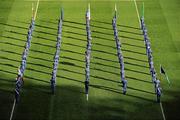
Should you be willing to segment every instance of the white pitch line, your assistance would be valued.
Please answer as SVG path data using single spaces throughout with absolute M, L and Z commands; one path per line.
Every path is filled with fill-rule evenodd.
M 140 17 L 138 9 L 136 0 L 134 0 L 134 3 L 136 8 L 136 12 L 138 17 L 139 25 L 141 28 L 141 24 Z
M 163 120 L 166 120 L 165 113 L 164 115 L 164 110 L 161 102 L 160 101 L 160 106 L 163 117 Z
M 141 27 L 141 24 L 140 17 L 137 5 L 136 0 L 133 0 L 135 5 L 137 14 L 140 27 Z M 163 118 L 163 120 L 166 120 L 165 113 L 164 115 L 164 110 L 161 102 L 160 101 L 160 106 Z
M 14 103 L 13 104 L 11 113 L 10 118 L 10 120 L 12 120 L 14 112 L 14 110 L 16 103 L 16 99 L 14 99 Z
M 40 0 L 37 1 L 36 9 L 34 17 L 34 21 L 36 18 L 39 5 L 39 2 Z

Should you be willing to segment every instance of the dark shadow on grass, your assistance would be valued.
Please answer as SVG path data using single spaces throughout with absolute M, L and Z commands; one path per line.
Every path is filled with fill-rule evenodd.
M 124 38 L 136 41 L 143 42 L 145 41 L 142 39 L 131 37 L 126 36 L 122 35 L 120 35 L 117 37 Z
M 11 108 L 13 103 L 13 93 L 11 91 L 3 89 L 0 89 L 0 99 L 1 97 L 0 103 L 0 107 L 1 105 L 0 110 L 1 120 L 8 120 L 11 112 Z M 11 85 L 2 83 L 0 82 L 0 84 L 9 88 L 11 87 Z M 2 77 L 4 76 L 0 76 Z M 1 78 L 0 79 L 1 82 Z
M 63 24 L 63 28 L 64 27 L 74 28 L 80 30 L 84 30 L 85 33 L 86 29 L 85 28 L 81 28 L 79 27 L 66 24 Z
M 124 63 L 129 65 L 136 66 L 144 68 L 147 68 L 149 71 L 149 67 L 145 66 L 146 65 L 141 65 L 134 63 L 127 62 L 125 61 Z
M 66 30 L 64 30 L 62 31 L 69 34 L 73 34 L 82 36 L 86 37 L 88 35 L 85 34 L 74 32 Z
M 29 50 L 32 51 L 36 53 L 46 54 L 47 55 L 51 55 L 51 56 L 55 54 L 43 51 L 31 49 Z M 75 51 L 68 50 L 62 49 L 60 50 L 64 52 L 74 53 L 79 55 L 83 55 L 85 54 Z M 1 43 L 10 45 L 20 47 L 22 48 L 23 47 L 24 49 L 24 45 L 18 45 L 13 43 L 5 42 L 0 42 Z
M 40 25 L 36 23 L 35 26 L 38 27 L 48 29 L 55 30 L 57 32 L 58 29 L 57 28 L 49 27 L 51 26 Z M 57 25 L 58 25 L 58 24 L 57 23 Z M 63 26 L 64 26 L 64 25 L 63 24 Z
M 123 51 L 133 53 L 145 56 L 147 56 L 146 53 L 139 52 L 127 49 L 120 49 Z
M 123 45 L 127 46 L 125 45 L 135 47 L 145 49 L 147 48 L 145 46 L 141 46 L 128 43 L 122 43 L 122 47 Z
M 51 48 L 55 46 L 49 45 L 47 45 L 39 43 L 31 42 L 38 45 L 46 46 L 47 47 L 51 47 Z M 125 50 L 123 51 L 129 52 L 138 53 L 136 54 L 146 55 L 146 54 L 138 52 L 137 52 L 130 50 Z M 55 42 L 55 40 L 53 40 L 46 38 L 38 36 L 34 36 L 34 37 L 43 39 L 48 40 Z M 113 53 L 110 53 L 105 51 L 97 50 L 93 50 L 95 51 L 104 53 L 112 55 Z M 74 45 L 70 43 L 63 43 L 63 44 L 76 46 L 79 47 L 85 48 L 85 47 L 77 45 Z M 13 31 L 7 31 L 10 32 L 20 34 L 22 35 L 22 33 L 20 33 Z M 11 37 L 7 37 L 5 38 L 9 38 Z M 13 39 L 12 36 L 11 38 Z M 15 39 L 18 40 L 20 39 Z M 55 35 L 55 34 L 54 33 L 54 35 Z M 10 42 L 10 44 L 11 44 L 11 43 Z M 19 47 L 20 47 L 20 46 L 19 45 Z M 116 54 L 114 54 L 114 55 L 115 55 Z
M 148 83 L 152 84 L 152 82 L 138 78 L 126 76 L 127 80 L 128 79 L 139 81 Z
M 23 29 L 27 31 L 28 31 L 28 28 L 20 26 L 8 24 L 6 23 L 0 23 L 0 25 L 2 25 L 12 27 Z
M 144 34 L 140 33 L 132 32 L 124 30 L 118 30 L 118 33 L 119 31 L 121 35 L 121 31 L 123 33 L 127 33 L 137 35 L 142 36 Z
M 100 71 L 112 74 L 119 76 L 119 73 L 117 73 L 105 70 L 98 68 L 91 68 L 91 69 Z M 26 70 L 34 71 L 35 72 L 39 72 L 45 74 L 51 75 L 51 73 L 46 72 L 39 69 L 38 70 L 36 69 L 30 68 L 26 68 Z M 149 75 L 149 73 L 147 73 L 139 71 L 126 68 L 125 69 L 125 70 L 134 72 L 144 74 Z M 58 68 L 58 70 L 61 70 L 75 73 L 85 75 L 83 73 L 77 72 L 62 68 Z M 0 63 L 1 64 L 7 66 L 18 68 L 16 67 L 19 67 L 8 63 L 4 64 L 5 63 Z M 66 63 L 67 65 L 67 62 L 63 62 L 62 64 Z M 78 66 L 75 67 L 79 67 L 83 68 L 84 67 Z M 68 66 L 70 64 L 68 61 Z M 72 65 L 75 66 L 75 64 Z
M 112 25 L 112 23 L 110 22 L 101 21 L 97 20 L 91 20 L 92 22 L 101 23 L 109 25 L 113 26 Z M 141 29 L 133 26 L 130 26 L 118 24 L 116 25 L 123 27 L 130 28 L 138 30 L 142 30 Z
M 33 78 L 34 77 L 26 76 L 26 75 L 24 75 L 24 79 L 31 79 L 31 80 L 35 80 L 35 81 L 43 82 L 43 83 L 50 83 L 51 82 L 45 81 L 46 80 L 38 79 L 38 78 Z M 14 72 L 12 72 L 8 70 L 0 70 L 2 72 L 10 74 L 17 75 L 17 73 Z M 10 66 L 10 67 L 14 67 L 14 66 Z M 14 83 L 15 83 L 15 80 L 14 80 Z M 16 68 L 17 68 L 17 67 Z M 15 79 L 15 78 L 14 78 Z
M 83 23 L 82 23 L 74 21 L 66 20 L 66 19 L 62 22 L 67 23 L 71 23 L 81 25 L 85 26 L 87 24 Z
M 124 56 L 125 59 L 128 59 L 138 61 L 145 63 L 145 64 L 149 62 L 145 60 L 144 60 L 131 57 L 127 56 Z
M 155 93 L 150 93 L 150 92 L 138 89 L 130 87 L 127 87 L 133 90 L 140 91 L 140 92 L 144 92 L 152 94 L 153 94 Z M 81 74 L 83 73 L 75 72 L 70 70 L 62 69 L 63 70 L 70 72 L 72 72 L 77 74 Z M 46 72 L 44 72 L 33 69 L 28 69 L 30 70 L 37 71 L 35 72 L 40 72 L 45 74 L 49 74 Z M 26 76 L 26 78 L 31 79 L 35 79 L 27 76 Z M 112 91 L 113 88 L 108 88 L 108 90 Z M 107 87 L 100 86 L 102 87 L 100 88 L 106 88 L 107 91 Z M 50 82 L 45 81 L 48 83 Z M 15 74 L 17 73 L 12 73 Z M 61 76 L 56 76 L 59 77 Z M 7 72 L 6 70 L 5 72 Z M 36 78 L 35 80 L 37 80 Z M 11 67 L 12 67 L 12 66 L 11 65 Z M 4 71 L 4 70 L 3 69 L 3 71 Z M 8 73 L 9 73 L 9 72 L 8 71 Z M 63 76 L 63 78 L 64 78 L 64 77 Z M 102 78 L 101 77 L 101 79 L 102 79 Z M 72 79 L 71 78 L 71 80 L 72 80 Z M 38 81 L 39 81 L 39 80 L 38 79 Z M 76 79 L 76 81 L 77 81 L 77 80 Z M 82 83 L 82 82 L 81 81 L 81 83 Z M 121 87 L 122 87 L 122 86 L 121 85 Z

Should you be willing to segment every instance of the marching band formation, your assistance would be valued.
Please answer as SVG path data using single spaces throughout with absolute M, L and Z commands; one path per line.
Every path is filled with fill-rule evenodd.
M 160 98 L 161 96 L 162 90 L 160 86 L 160 81 L 161 80 L 157 79 L 157 76 L 154 66 L 152 52 L 151 48 L 150 41 L 147 34 L 147 29 L 145 25 L 144 18 L 143 16 L 141 19 L 141 28 L 143 32 L 144 37 L 144 41 L 146 48 L 146 53 L 148 57 L 148 59 L 150 71 L 152 78 L 152 82 L 154 83 L 155 87 L 155 92 L 157 96 L 157 102 L 160 102 Z
M 124 62 L 122 53 L 121 49 L 121 45 L 120 41 L 118 37 L 118 32 L 116 20 L 116 9 L 115 12 L 115 16 L 113 17 L 112 24 L 114 32 L 114 37 L 116 42 L 117 54 L 120 66 L 121 71 L 120 69 L 121 79 L 123 90 L 123 94 L 126 94 L 127 88 L 127 79 L 126 81 L 125 77 Z
M 85 67 L 85 92 L 87 100 L 88 100 L 89 87 L 90 73 L 90 63 L 91 49 L 92 44 L 91 43 L 92 38 L 91 38 L 90 23 L 90 5 L 89 8 L 86 13 L 86 25 L 87 39 L 87 43 L 85 55 L 86 66 Z
M 24 82 L 23 79 L 24 72 L 26 68 L 26 62 L 27 58 L 31 43 L 32 36 L 32 32 L 33 32 L 35 26 L 35 22 L 33 18 L 32 17 L 31 23 L 28 30 L 27 40 L 24 51 L 23 52 L 22 56 L 22 60 L 20 68 L 18 70 L 18 74 L 16 79 L 15 90 L 15 96 L 16 102 L 18 102 L 20 97 L 20 90 L 22 87 Z
M 151 75 L 152 77 L 152 81 L 154 84 L 155 88 L 155 92 L 157 96 L 157 102 L 160 102 L 160 99 L 162 91 L 160 85 L 160 80 L 157 79 L 157 75 L 154 66 L 152 52 L 149 37 L 148 39 L 147 31 L 144 20 L 144 17 L 143 17 L 139 20 L 141 20 L 141 28 L 143 32 L 144 37 L 144 41 L 146 48 L 146 53 L 148 57 L 149 66 Z M 16 80 L 15 95 L 15 99 L 17 103 L 19 100 L 20 94 L 20 90 L 23 85 L 23 78 L 24 72 L 26 68 L 26 62 L 28 53 L 31 45 L 32 33 L 34 29 L 35 25 L 35 22 L 33 18 L 32 20 L 28 30 L 27 40 L 24 51 L 22 55 L 22 60 L 21 65 L 18 70 L 18 74 Z M 89 89 L 90 73 L 90 62 L 92 45 L 91 41 L 92 41 L 91 35 L 90 24 L 90 5 L 86 13 L 86 25 L 87 39 L 87 43 L 85 55 L 85 64 L 86 62 L 85 71 L 85 80 L 84 85 L 85 83 L 85 89 L 86 99 L 88 100 Z M 112 25 L 114 33 L 114 38 L 116 43 L 117 55 L 119 61 L 120 67 L 120 73 L 121 81 L 123 89 L 123 94 L 126 94 L 127 88 L 127 81 L 125 77 L 125 74 L 124 61 L 121 49 L 121 45 L 120 41 L 118 37 L 117 21 L 116 14 L 116 7 L 115 10 L 115 14 L 112 20 Z M 61 44 L 62 34 L 63 16 L 64 14 L 62 9 L 61 12 L 61 16 L 58 22 L 58 33 L 56 47 L 56 51 L 54 57 L 53 67 L 52 76 L 50 81 L 51 85 L 51 90 L 54 95 L 55 91 L 56 83 L 56 78 L 59 60 Z
M 56 82 L 56 78 L 58 66 L 60 53 L 61 44 L 62 32 L 63 18 L 63 10 L 61 10 L 61 17 L 58 22 L 59 22 L 58 25 L 58 33 L 56 47 L 56 51 L 54 56 L 54 60 L 53 67 L 52 76 L 50 82 L 51 82 L 51 86 L 52 94 L 54 94 L 55 90 Z

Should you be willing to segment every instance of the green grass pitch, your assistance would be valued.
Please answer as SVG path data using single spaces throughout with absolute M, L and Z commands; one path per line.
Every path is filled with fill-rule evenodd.
M 160 105 L 156 102 L 156 96 L 154 93 L 154 87 L 151 80 L 142 32 L 140 29 L 136 8 L 133 0 L 53 0 L 40 0 L 37 16 L 35 23 L 35 28 L 27 61 L 27 66 L 24 79 L 25 83 L 22 89 L 20 103 L 16 106 L 13 118 L 15 120 L 108 120 L 163 120 Z M 180 119 L 178 115 L 180 104 L 180 88 L 179 76 L 180 74 L 180 42 L 179 38 L 180 18 L 180 6 L 179 8 L 180 0 L 142 0 L 137 2 L 138 9 L 140 14 L 143 1 L 145 5 L 145 21 L 150 39 L 157 73 L 161 63 L 165 69 L 172 84 L 169 86 L 163 75 L 161 78 L 161 85 L 163 89 L 162 103 L 165 115 L 168 120 Z M 14 98 L 14 94 L 15 80 L 18 67 L 21 61 L 21 55 L 23 51 L 26 40 L 27 30 L 31 19 L 32 11 L 32 2 L 35 6 L 37 1 L 25 0 L 0 0 L 0 120 L 5 120 L 9 119 Z M 86 33 L 85 18 L 85 12 L 89 2 L 91 5 L 91 21 L 92 43 L 92 53 L 91 53 L 89 101 L 87 102 L 84 92 L 85 68 Z M 127 95 L 122 95 L 122 87 L 120 81 L 120 71 L 119 66 L 111 22 L 114 14 L 114 8 L 115 2 L 117 6 L 118 16 L 117 24 L 118 22 L 119 37 L 122 44 L 122 49 L 125 65 L 125 72 L 128 83 Z M 64 10 L 64 18 L 62 36 L 62 43 L 57 78 L 57 84 L 55 96 L 50 94 L 50 81 L 53 62 L 53 58 L 56 48 L 57 29 L 61 6 Z

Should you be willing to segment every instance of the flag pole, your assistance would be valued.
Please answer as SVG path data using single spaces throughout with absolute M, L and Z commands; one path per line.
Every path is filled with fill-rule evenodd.
M 115 5 L 115 18 L 117 18 L 117 11 L 116 2 Z
M 32 19 L 34 19 L 34 4 L 32 2 Z
M 144 1 L 143 4 L 142 16 L 144 19 Z
M 161 69 L 161 63 L 160 66 L 160 81 L 162 81 L 161 76 L 162 76 Z
M 165 74 L 167 80 L 170 87 L 170 81 L 167 74 Z
M 163 70 L 164 71 L 163 74 L 164 74 L 169 85 L 170 87 L 170 81 L 166 72 Z M 160 63 L 160 75 L 161 73 L 162 75 L 162 70 L 161 69 L 163 69 Z
M 86 94 L 86 99 L 88 102 L 88 94 Z

